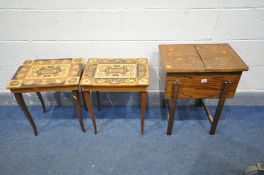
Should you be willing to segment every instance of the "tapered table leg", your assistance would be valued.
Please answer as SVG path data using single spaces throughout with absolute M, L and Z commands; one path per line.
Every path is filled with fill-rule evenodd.
M 141 92 L 141 113 L 140 111 L 141 117 L 141 135 L 144 135 L 144 117 L 146 108 L 147 96 L 147 92 Z
M 221 113 L 224 106 L 225 100 L 226 95 L 229 87 L 230 87 L 231 82 L 229 81 L 225 81 L 223 87 L 220 97 L 217 107 L 214 117 L 212 122 L 210 131 L 210 135 L 214 135 L 215 134 L 219 119 L 220 119 Z
M 72 91 L 73 95 L 74 101 L 76 105 L 78 118 L 79 120 L 80 126 L 83 132 L 84 132 L 86 131 L 84 126 L 82 117 L 81 104 L 80 96 L 78 90 L 74 90 Z
M 92 121 L 94 129 L 94 134 L 98 133 L 97 132 L 97 130 L 96 121 L 94 115 L 92 104 L 91 102 L 90 91 L 85 91 L 83 92 L 84 96 L 86 105 L 88 110 L 90 114 L 90 117 Z
M 46 109 L 44 101 L 40 92 L 36 92 L 37 95 L 41 103 L 44 114 L 46 111 Z
M 84 98 L 84 94 L 82 90 L 82 95 L 84 104 L 85 110 L 88 111 L 85 99 Z
M 166 105 L 167 101 L 168 100 L 164 99 L 162 101 L 162 108 L 166 108 Z
M 99 111 L 101 111 L 100 97 L 99 91 L 96 91 L 97 101 L 97 106 Z
M 23 98 L 23 95 L 20 93 L 14 93 L 16 100 L 18 104 L 22 110 L 25 116 L 29 122 L 33 130 L 35 136 L 37 136 L 38 133 L 37 132 L 36 126 L 28 109 Z
M 167 131 L 167 135 L 171 135 L 172 133 L 173 126 L 174 122 L 174 118 L 177 104 L 177 98 L 180 84 L 179 81 L 175 81 L 173 85 L 173 92 L 171 100 L 171 104 L 169 114 L 168 124 Z
M 203 105 L 203 103 L 202 99 L 196 99 L 194 103 L 195 107 L 196 106 L 202 107 Z

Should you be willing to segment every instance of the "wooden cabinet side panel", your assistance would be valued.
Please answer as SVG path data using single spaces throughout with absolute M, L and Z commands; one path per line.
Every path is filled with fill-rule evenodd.
M 173 83 L 174 81 L 178 80 L 180 83 L 179 95 L 177 96 L 180 98 L 188 99 L 195 98 L 219 98 L 223 85 L 224 81 L 227 80 L 231 81 L 231 85 L 229 89 L 226 97 L 228 98 L 232 98 L 235 94 L 236 89 L 242 73 L 238 72 L 240 73 L 220 74 L 211 74 L 207 73 L 203 74 L 196 74 L 198 75 L 192 74 L 182 74 L 168 75 L 166 78 L 166 84 L 164 93 L 165 95 L 165 99 L 170 99 L 171 95 L 172 95 Z

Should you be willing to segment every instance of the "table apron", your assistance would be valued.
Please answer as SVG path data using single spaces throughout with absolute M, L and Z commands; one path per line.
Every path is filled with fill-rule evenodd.
M 149 87 L 87 87 L 83 86 L 82 89 L 82 91 L 98 91 L 113 92 L 143 92 L 147 91 L 147 88 Z
M 21 93 L 36 92 L 43 92 L 58 91 L 65 91 L 70 90 L 68 91 L 77 90 L 79 89 L 79 86 L 65 86 L 61 87 L 44 87 L 28 88 L 12 89 L 9 90 L 13 93 Z
M 181 99 L 192 99 L 215 98 L 219 98 L 221 93 L 221 90 L 223 86 L 223 83 L 228 79 L 231 83 L 230 87 L 227 93 L 226 98 L 232 98 L 235 94 L 241 75 L 241 73 L 220 74 L 216 73 L 212 74 L 213 73 L 202 73 L 204 74 L 198 73 L 200 74 L 177 74 L 169 75 L 167 74 L 165 78 L 165 89 L 164 94 L 165 99 L 170 99 L 172 94 L 173 84 L 175 81 L 179 81 L 181 85 L 179 91 L 178 98 Z

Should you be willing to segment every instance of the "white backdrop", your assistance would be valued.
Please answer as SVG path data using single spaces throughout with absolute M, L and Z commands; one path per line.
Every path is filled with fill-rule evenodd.
M 41 0 L 0 0 L 0 73 L 1 77 L 0 86 L 0 91 L 6 91 L 5 86 L 14 73 L 18 65 L 25 59 L 34 58 L 97 57 L 145 57 L 149 58 L 151 83 L 150 91 L 159 91 L 158 79 L 159 63 L 158 44 L 167 43 L 204 43 L 227 42 L 231 45 L 250 67 L 250 71 L 243 74 L 239 87 L 239 91 L 260 91 L 264 89 L 264 0 L 258 0 Z

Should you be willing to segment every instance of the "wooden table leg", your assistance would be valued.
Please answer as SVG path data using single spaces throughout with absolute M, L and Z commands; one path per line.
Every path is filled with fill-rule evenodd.
M 36 92 L 37 95 L 40 101 L 42 106 L 43 112 L 44 114 L 46 111 L 46 109 L 44 101 L 40 92 Z
M 84 94 L 85 102 L 87 106 L 88 110 L 90 114 L 90 117 L 92 121 L 94 129 L 94 134 L 98 133 L 97 132 L 97 130 L 96 121 L 94 115 L 92 104 L 91 102 L 90 91 L 84 91 L 83 94 Z
M 144 117 L 146 108 L 147 96 L 147 92 L 143 91 L 145 92 L 141 92 L 141 135 L 144 135 Z
M 202 107 L 203 105 L 203 99 L 195 99 L 194 106 Z
M 172 133 L 173 126 L 174 122 L 174 118 L 176 110 L 177 102 L 177 98 L 179 90 L 180 84 L 180 82 L 179 81 L 175 81 L 173 85 L 173 92 L 171 100 L 171 104 L 169 114 L 168 124 L 167 131 L 167 135 L 171 135 Z
M 82 116 L 81 103 L 80 96 L 78 90 L 74 90 L 72 91 L 73 95 L 74 101 L 76 105 L 78 118 L 79 120 L 80 126 L 83 132 L 84 132 L 86 131 L 84 126 Z
M 84 94 L 82 90 L 82 94 L 84 106 L 86 111 L 88 111 L 85 99 L 84 98 Z
M 37 132 L 36 126 L 28 109 L 23 98 L 23 95 L 20 93 L 14 93 L 16 100 L 18 104 L 22 110 L 25 116 L 29 122 L 33 130 L 35 136 L 37 136 L 38 133 Z
M 162 99 L 162 108 L 166 108 L 167 100 L 166 99 Z
M 221 113 L 224 106 L 225 100 L 226 95 L 229 87 L 230 87 L 231 83 L 230 81 L 225 81 L 223 87 L 220 97 L 217 107 L 214 117 L 212 122 L 210 131 L 210 135 L 214 135 L 215 134 L 219 119 L 220 119 Z
M 101 111 L 100 97 L 99 91 L 96 91 L 97 101 L 97 106 L 99 111 Z

